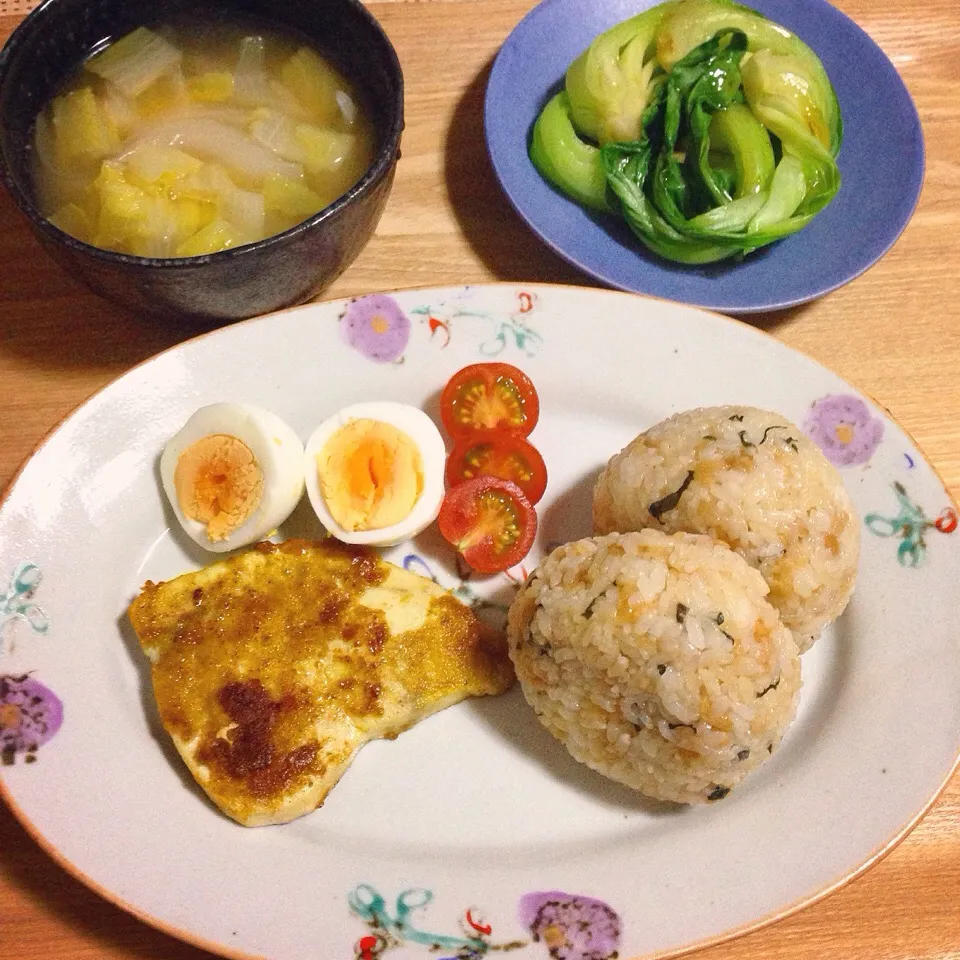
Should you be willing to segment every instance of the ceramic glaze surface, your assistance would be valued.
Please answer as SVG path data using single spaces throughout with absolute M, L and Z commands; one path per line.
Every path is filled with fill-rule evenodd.
M 229 7 L 244 15 L 271 21 L 300 33 L 333 59 L 368 97 L 377 134 L 379 148 L 372 166 L 358 183 L 332 204 L 292 229 L 261 241 L 214 254 L 182 259 L 148 259 L 96 249 L 58 230 L 41 215 L 33 199 L 27 151 L 35 116 L 75 66 L 107 37 L 120 36 L 145 23 L 154 24 L 196 6 L 187 0 L 160 0 L 149 5 L 118 0 L 45 0 L 16 30 L 0 54 L 0 175 L 43 246 L 59 264 L 101 295 L 135 310 L 166 316 L 186 316 L 211 324 L 257 315 L 306 300 L 334 281 L 359 253 L 374 232 L 392 186 L 404 121 L 402 72 L 393 47 L 375 19 L 358 0 L 337 0 L 320 5 L 304 0 L 289 0 L 280 6 L 265 0 L 230 0 Z
M 960 603 L 960 544 L 955 507 L 919 449 L 882 410 L 827 370 L 753 328 L 698 310 L 616 292 L 563 287 L 496 285 L 407 291 L 314 305 L 229 327 L 174 348 L 122 377 L 76 411 L 29 461 L 0 509 L 0 718 L 3 794 L 28 827 L 96 890 L 173 933 L 233 956 L 432 960 L 502 955 L 525 960 L 603 960 L 662 954 L 756 924 L 815 898 L 866 866 L 912 825 L 944 784 L 960 749 L 960 661 L 955 612 Z M 368 744 L 319 810 L 285 826 L 245 830 L 218 813 L 192 781 L 158 721 L 145 660 L 124 613 L 145 579 L 164 580 L 211 561 L 172 521 L 157 484 L 156 463 L 165 442 L 197 407 L 224 399 L 271 408 L 303 437 L 339 407 L 363 401 L 396 400 L 419 406 L 436 419 L 438 390 L 457 369 L 490 355 L 517 365 L 533 379 L 542 405 L 535 439 L 550 471 L 536 547 L 521 567 L 488 579 L 462 570 L 435 528 L 384 552 L 387 559 L 443 584 L 486 619 L 500 623 L 518 585 L 552 545 L 590 534 L 591 491 L 598 469 L 637 433 L 672 413 L 695 406 L 739 403 L 773 409 L 802 427 L 835 461 L 864 526 L 857 592 L 845 613 L 804 658 L 799 716 L 771 760 L 721 802 L 698 808 L 661 807 L 579 765 L 540 726 L 519 692 L 459 704 L 390 741 Z M 302 503 L 278 535 L 318 537 L 322 530 Z
M 598 33 L 654 4 L 654 0 L 613 0 L 599 5 L 591 0 L 544 0 L 519 23 L 500 49 L 491 72 L 485 100 L 485 132 L 492 163 L 507 197 L 526 222 L 552 249 L 585 272 L 611 286 L 734 313 L 749 313 L 800 304 L 830 291 L 857 277 L 889 249 L 907 224 L 919 198 L 924 169 L 923 136 L 917 111 L 898 73 L 874 41 L 850 19 L 824 0 L 751 0 L 746 4 L 797 34 L 818 54 L 835 88 L 845 128 L 838 162 L 843 183 L 838 194 L 802 231 L 748 256 L 744 261 L 694 267 L 670 263 L 647 252 L 621 219 L 588 212 L 547 183 L 526 155 L 532 126 L 544 104 L 561 86 L 566 69 Z

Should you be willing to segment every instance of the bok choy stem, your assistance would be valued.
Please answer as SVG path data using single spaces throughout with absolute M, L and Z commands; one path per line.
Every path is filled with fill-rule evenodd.
M 542 175 L 573 199 L 589 208 L 621 215 L 648 250 L 675 262 L 695 264 L 740 257 L 803 228 L 835 195 L 841 185 L 836 159 L 842 137 L 842 123 L 835 93 L 817 56 L 792 33 L 730 0 L 672 0 L 620 23 L 595 39 L 567 71 L 564 89 L 549 101 L 534 124 L 529 157 Z

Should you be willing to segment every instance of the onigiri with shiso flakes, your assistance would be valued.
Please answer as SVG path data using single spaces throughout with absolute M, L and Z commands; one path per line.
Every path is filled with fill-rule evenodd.
M 854 590 L 860 547 L 859 523 L 838 471 L 796 425 L 778 414 L 746 406 L 722 406 L 681 412 L 648 429 L 611 459 L 595 485 L 593 507 L 594 532 L 601 534 L 651 528 L 670 533 L 681 531 L 707 535 L 728 544 L 762 574 L 770 588 L 769 598 L 804 653 L 844 610 Z
M 670 534 L 649 530 L 584 539 L 557 547 L 532 573 L 511 605 L 508 621 L 509 652 L 524 694 L 542 723 L 578 761 L 657 800 L 693 804 L 720 800 L 775 751 L 795 713 L 801 680 L 798 648 L 775 608 L 766 599 L 768 587 L 758 572 L 726 545 L 701 535 Z

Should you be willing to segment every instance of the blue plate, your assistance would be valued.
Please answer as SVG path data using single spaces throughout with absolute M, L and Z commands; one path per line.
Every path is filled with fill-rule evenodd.
M 561 256 L 594 277 L 614 287 L 734 313 L 750 313 L 793 306 L 823 295 L 860 275 L 891 247 L 914 212 L 923 180 L 924 154 L 922 131 L 915 106 L 893 65 L 870 37 L 849 18 L 823 0 L 755 0 L 747 4 L 796 33 L 819 54 L 837 93 L 846 130 L 838 161 L 843 183 L 835 199 L 803 231 L 752 254 L 744 262 L 692 267 L 671 264 L 648 252 L 619 218 L 589 213 L 543 180 L 528 158 L 528 143 L 534 121 L 549 97 L 560 88 L 567 66 L 600 32 L 655 3 L 649 0 L 544 0 L 518 24 L 501 48 L 491 71 L 485 99 L 485 134 L 493 166 L 510 201 L 530 227 Z

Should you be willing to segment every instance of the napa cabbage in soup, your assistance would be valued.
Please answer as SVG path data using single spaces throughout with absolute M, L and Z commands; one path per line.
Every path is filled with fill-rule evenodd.
M 223 250 L 280 233 L 323 209 L 353 186 L 371 165 L 375 149 L 373 126 L 356 89 L 329 60 L 295 37 L 238 24 L 181 21 L 158 28 L 140 27 L 93 54 L 39 114 L 35 125 L 33 166 L 40 211 L 62 230 L 97 247 L 147 257 L 189 257 Z

